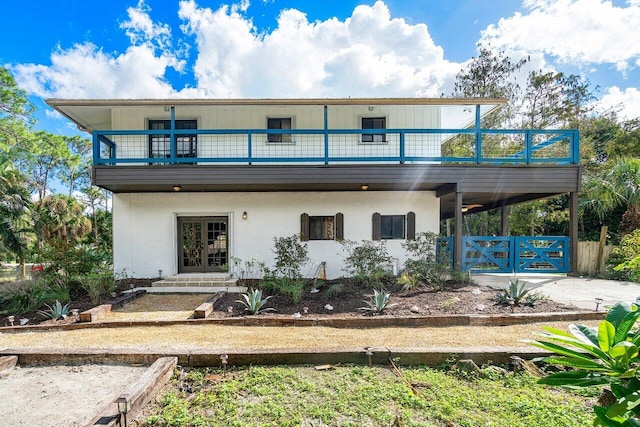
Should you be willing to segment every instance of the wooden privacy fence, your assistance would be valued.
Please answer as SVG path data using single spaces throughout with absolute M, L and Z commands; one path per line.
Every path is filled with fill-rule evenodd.
M 598 252 L 600 243 L 593 241 L 585 241 L 583 242 L 578 242 L 578 273 L 582 275 L 596 275 L 598 268 Z M 611 245 L 604 246 L 602 266 L 601 272 L 603 271 L 609 257 L 615 246 Z

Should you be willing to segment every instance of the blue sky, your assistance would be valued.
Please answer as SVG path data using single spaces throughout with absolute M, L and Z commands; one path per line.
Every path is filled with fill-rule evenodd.
M 525 55 L 531 58 L 528 68 L 579 74 L 591 82 L 602 108 L 618 108 L 626 118 L 640 117 L 640 0 L 465 0 L 305 1 L 263 0 L 228 2 L 198 0 L 66 0 L 16 1 L 0 17 L 3 39 L 0 62 L 9 69 L 38 106 L 39 127 L 56 132 L 71 131 L 66 121 L 52 113 L 41 101 L 46 98 L 156 98 L 183 97 L 205 98 L 435 96 L 450 94 L 456 74 L 476 52 L 476 44 L 483 41 L 515 58 Z

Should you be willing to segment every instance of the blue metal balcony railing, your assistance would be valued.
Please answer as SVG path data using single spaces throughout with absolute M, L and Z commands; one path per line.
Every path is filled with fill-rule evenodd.
M 287 130 L 243 129 L 153 130 L 97 130 L 93 132 L 94 153 L 94 165 L 161 164 L 276 164 L 401 163 L 526 164 L 579 164 L 579 135 L 577 130 L 546 130 L 482 129 L 477 128 L 459 129 L 297 129 Z M 165 155 L 153 157 L 149 155 L 152 142 L 163 147 Z M 281 142 L 270 142 L 267 135 L 283 135 Z M 364 142 L 362 135 L 377 135 Z

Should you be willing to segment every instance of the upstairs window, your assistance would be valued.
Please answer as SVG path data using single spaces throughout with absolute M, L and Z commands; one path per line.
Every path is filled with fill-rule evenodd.
M 361 122 L 361 129 L 386 129 L 386 117 L 362 117 Z M 362 143 L 382 143 L 386 142 L 386 134 L 382 133 L 376 133 L 372 134 L 362 134 Z
M 177 131 L 175 135 L 176 151 L 176 157 L 181 158 L 193 158 L 197 157 L 197 137 L 195 134 L 187 135 L 181 135 Z M 149 135 L 149 158 L 170 158 L 170 150 L 171 138 L 169 134 L 162 134 L 158 135 Z M 197 120 L 175 120 L 175 127 L 176 131 L 183 130 L 193 130 L 197 129 Z M 171 130 L 171 120 L 149 120 L 149 130 Z
M 289 117 L 285 118 L 267 118 L 267 129 L 275 129 L 279 130 L 288 129 L 292 129 L 292 119 Z M 267 141 L 271 143 L 288 143 L 292 142 L 292 134 L 268 134 Z
M 305 213 L 301 215 L 301 241 L 318 240 L 343 240 L 344 236 L 344 221 L 342 213 L 338 213 L 334 216 L 310 216 Z

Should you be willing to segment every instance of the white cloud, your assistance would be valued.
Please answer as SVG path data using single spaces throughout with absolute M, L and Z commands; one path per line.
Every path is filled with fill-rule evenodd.
M 616 86 L 614 86 L 606 89 L 605 93 L 599 101 L 598 106 L 604 111 L 610 110 L 617 111 L 619 116 L 624 119 L 631 119 L 640 118 L 640 89 L 633 87 L 627 88 L 623 90 Z
M 136 45 L 151 42 L 156 42 L 160 47 L 171 46 L 171 32 L 170 27 L 166 24 L 157 24 L 152 21 L 149 15 L 151 9 L 145 4 L 143 0 L 140 0 L 136 7 L 128 7 L 127 12 L 129 19 L 121 24 L 120 28 L 124 29 L 132 44 Z
M 482 32 L 481 41 L 502 49 L 521 49 L 531 52 L 539 52 L 556 57 L 558 61 L 578 65 L 611 63 L 621 72 L 635 66 L 640 56 L 640 5 L 638 0 L 628 1 L 626 7 L 616 7 L 608 0 L 526 0 L 522 5 L 529 10 L 526 14 L 516 13 L 512 17 L 500 19 L 496 25 L 491 25 Z
M 180 0 L 178 14 L 183 21 L 181 38 L 175 40 L 170 27 L 152 20 L 149 7 L 141 0 L 136 7 L 127 8 L 128 19 L 119 25 L 129 38 L 130 44 L 124 52 L 107 52 L 103 48 L 88 42 L 58 48 L 51 54 L 51 65 L 21 64 L 11 67 L 18 84 L 29 92 L 42 97 L 81 98 L 243 97 L 248 98 L 273 97 L 329 97 L 438 96 L 442 93 L 450 93 L 460 65 L 445 60 L 443 49 L 435 45 L 425 24 L 410 25 L 404 19 L 392 18 L 388 7 L 380 0 L 372 6 L 357 6 L 349 18 L 343 21 L 333 18 L 322 21 L 309 22 L 305 14 L 295 9 L 283 9 L 277 19 L 277 27 L 269 32 L 259 32 L 246 12 L 250 5 L 248 0 L 239 0 L 237 4 L 220 6 L 217 10 L 200 6 L 193 0 Z M 169 67 L 184 73 L 189 38 L 195 40 L 195 54 L 192 70 L 196 85 L 176 89 L 165 79 Z
M 156 98 L 173 96 L 175 92 L 171 86 L 164 78 L 166 70 L 170 67 L 180 71 L 186 62 L 171 50 L 171 31 L 166 25 L 152 23 L 148 15 L 149 9 L 141 0 L 137 7 L 127 9 L 129 19 L 121 24 L 132 43 L 124 53 L 118 54 L 105 53 L 102 49 L 89 42 L 77 44 L 67 49 L 59 47 L 51 54 L 51 66 L 35 64 L 21 64 L 11 67 L 18 84 L 27 91 L 40 97 L 79 98 Z
M 331 96 L 438 96 L 446 84 L 450 86 L 460 65 L 446 62 L 442 48 L 434 44 L 425 24 L 409 25 L 403 19 L 391 18 L 388 7 L 380 1 L 371 6 L 358 6 L 344 22 L 334 18 L 323 21 L 309 22 L 304 13 L 294 9 L 283 10 L 277 19 L 277 26 L 271 33 L 259 34 L 250 19 L 240 13 L 238 8 L 223 6 L 216 10 L 199 7 L 194 0 L 180 1 L 179 16 L 187 22 L 182 29 L 196 38 L 198 54 L 194 68 L 198 89 L 194 91 L 208 97 L 298 97 Z

